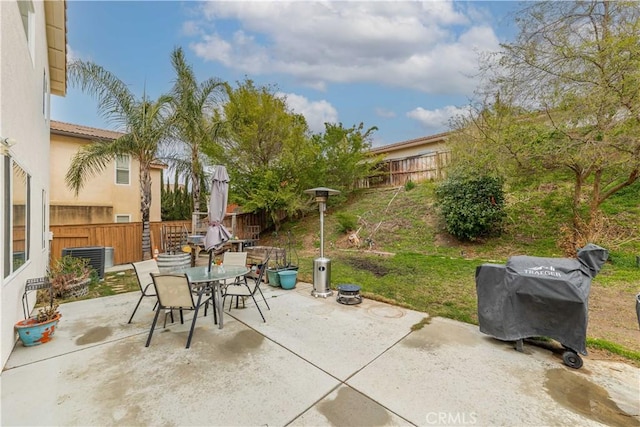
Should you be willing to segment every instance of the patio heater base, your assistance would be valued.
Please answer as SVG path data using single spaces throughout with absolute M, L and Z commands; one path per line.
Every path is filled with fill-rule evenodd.
M 331 262 L 328 258 L 321 257 L 314 260 L 313 286 L 314 287 L 311 293 L 312 296 L 325 298 L 334 294 L 330 288 Z
M 326 298 L 333 295 L 333 291 L 331 290 L 329 290 L 325 292 L 318 292 L 314 290 L 311 293 L 311 295 L 317 298 L 318 297 Z

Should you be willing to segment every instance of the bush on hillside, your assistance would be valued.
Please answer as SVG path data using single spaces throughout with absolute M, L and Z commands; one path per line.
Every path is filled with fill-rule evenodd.
M 495 234 L 499 234 L 503 220 L 505 216 L 504 205 L 503 180 L 498 178 L 487 176 L 453 176 L 448 178 L 436 188 L 437 205 L 446 225 L 447 232 L 461 240 L 473 241 L 479 237 Z
M 344 212 L 340 212 L 336 214 L 336 218 L 338 222 L 338 231 L 342 233 L 346 233 L 354 231 L 357 227 L 357 223 L 358 219 L 356 215 L 350 213 Z

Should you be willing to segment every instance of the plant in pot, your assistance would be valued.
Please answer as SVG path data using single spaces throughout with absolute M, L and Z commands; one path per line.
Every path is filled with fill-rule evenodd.
M 24 346 L 33 346 L 49 342 L 53 336 L 61 315 L 58 309 L 59 305 L 55 302 L 48 278 L 42 278 L 32 284 L 32 290 L 39 289 L 49 289 L 45 292 L 49 295 L 48 303 L 41 307 L 36 315 L 18 322 L 14 326 Z
M 53 295 L 60 298 L 79 298 L 87 295 L 89 290 L 89 285 L 93 269 L 89 264 L 89 260 L 66 255 L 59 259 L 50 266 L 48 277 L 52 287 Z
M 267 272 L 269 284 L 273 286 L 282 286 L 280 278 L 280 272 L 291 271 L 298 271 L 298 259 L 297 252 L 295 251 L 290 230 L 287 234 L 287 240 L 286 244 L 282 250 L 276 250 L 275 257 L 271 257 L 276 259 L 273 266 L 268 268 Z M 287 284 L 291 283 L 291 279 L 286 280 Z M 290 285 L 284 289 L 291 289 L 292 285 Z M 287 273 L 287 276 L 292 275 L 292 273 Z M 283 245 L 278 244 L 281 248 Z

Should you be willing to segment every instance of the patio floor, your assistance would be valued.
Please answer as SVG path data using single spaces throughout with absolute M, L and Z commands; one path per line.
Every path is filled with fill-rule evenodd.
M 272 310 L 264 311 L 267 322 L 263 324 L 256 309 L 247 302 L 247 308 L 225 312 L 224 328 L 220 331 L 210 315 L 198 319 L 191 348 L 184 349 L 191 314 L 186 315 L 185 324 L 171 323 L 164 330 L 160 321 L 149 348 L 144 347 L 153 315 L 151 298 L 145 298 L 131 325 L 126 323 L 139 295 L 132 293 L 64 304 L 61 308 L 63 316 L 53 341 L 30 349 L 17 344 L 1 376 L 1 425 L 282 425 L 305 426 L 449 425 L 640 425 L 640 370 L 624 363 L 587 359 L 582 369 L 576 371 L 563 365 L 560 355 L 525 343 L 525 353 L 515 352 L 512 343 L 500 342 L 480 333 L 476 326 L 435 317 L 419 331 L 410 328 L 428 315 L 367 299 L 355 306 L 340 305 L 334 298 L 312 298 L 310 284 L 298 283 L 294 291 L 262 285 Z

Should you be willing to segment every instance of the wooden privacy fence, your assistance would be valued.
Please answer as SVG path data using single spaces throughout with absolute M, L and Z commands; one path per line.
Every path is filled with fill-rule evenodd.
M 62 257 L 62 249 L 69 248 L 93 246 L 113 247 L 114 265 L 136 262 L 142 260 L 142 223 L 114 223 L 83 225 L 63 225 L 49 226 L 54 235 L 51 244 L 51 259 L 56 260 Z M 262 214 L 236 214 L 236 232 L 240 237 L 244 237 L 245 230 L 247 230 L 249 225 L 259 225 L 263 231 L 266 225 L 266 216 Z M 155 246 L 161 251 L 161 231 L 163 225 L 178 226 L 183 226 L 191 232 L 192 220 L 176 221 L 151 222 L 150 227 L 152 251 Z M 223 222 L 227 228 L 231 229 L 231 215 L 227 214 Z
M 392 159 L 383 161 L 380 173 L 363 179 L 358 185 L 359 188 L 369 188 L 387 186 L 403 186 L 409 181 L 416 182 L 428 180 L 435 180 L 444 178 L 444 171 L 450 161 L 451 155 L 449 151 L 442 151 L 399 159 Z

